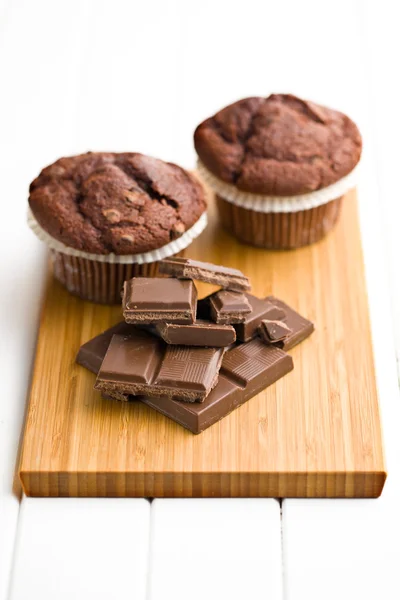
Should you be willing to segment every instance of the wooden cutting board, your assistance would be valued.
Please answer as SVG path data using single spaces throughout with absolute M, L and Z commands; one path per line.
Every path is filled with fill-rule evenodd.
M 254 294 L 262 297 L 272 294 L 282 299 L 316 324 L 316 332 L 293 351 L 294 371 L 201 434 L 196 436 L 139 402 L 125 403 L 104 400 L 93 388 L 95 376 L 73 361 L 81 344 L 121 319 L 121 309 L 83 302 L 68 293 L 50 276 L 44 300 L 20 466 L 20 476 L 26 495 L 48 496 L 230 497 L 235 496 L 310 497 L 375 497 L 381 494 L 386 476 L 382 448 L 379 409 L 375 379 L 363 262 L 355 193 L 346 198 L 338 226 L 325 240 L 310 247 L 288 252 L 271 252 L 242 245 L 219 227 L 213 204 L 210 209 L 210 225 L 188 250 L 191 257 L 240 268 L 251 278 Z M 209 292 L 211 287 L 199 284 L 200 297 Z

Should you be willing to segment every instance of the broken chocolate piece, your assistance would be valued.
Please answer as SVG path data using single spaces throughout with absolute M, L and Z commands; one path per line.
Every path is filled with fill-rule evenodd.
M 246 342 L 253 338 L 256 334 L 261 321 L 265 319 L 270 320 L 284 320 L 285 316 L 285 312 L 281 307 L 274 304 L 267 299 L 261 299 L 249 294 L 245 294 L 252 308 L 252 312 L 247 314 L 244 321 L 242 323 L 235 325 L 238 341 Z
M 228 290 L 221 290 L 209 296 L 210 315 L 213 321 L 217 323 L 234 324 L 243 322 L 252 309 L 248 300 L 245 294 Z
M 143 324 L 165 321 L 177 323 L 194 323 L 196 316 L 197 291 L 192 281 L 175 279 L 138 277 L 125 282 L 123 293 L 123 313 L 126 323 Z
M 272 296 L 268 296 L 266 300 L 274 305 L 278 309 L 285 313 L 285 317 L 278 320 L 283 320 L 292 331 L 285 339 L 277 343 L 278 347 L 279 347 L 286 351 L 294 347 L 308 337 L 314 330 L 314 326 L 312 322 L 302 316 L 282 301 Z
M 276 320 L 262 320 L 258 330 L 261 338 L 265 343 L 269 343 L 273 344 L 285 340 L 292 332 L 285 322 Z
M 180 258 L 170 258 L 159 261 L 159 273 L 166 274 L 182 279 L 192 279 L 214 284 L 219 285 L 224 288 L 228 289 L 241 291 L 250 289 L 250 284 L 248 278 L 240 271 L 236 269 L 190 259 Z
M 120 334 L 125 335 L 131 333 L 134 327 L 123 320 L 87 342 L 81 346 L 76 357 L 76 362 L 91 371 L 97 375 L 98 372 L 109 345 L 114 334 Z
M 229 325 L 221 325 L 205 320 L 197 319 L 195 324 L 183 325 L 172 323 L 159 323 L 155 325 L 156 332 L 166 343 L 176 345 L 211 347 L 224 347 L 233 344 L 236 340 L 236 333 L 234 328 Z
M 166 396 L 189 402 L 203 402 L 216 383 L 225 348 L 204 348 L 168 345 L 160 339 L 142 330 L 137 330 L 129 335 L 113 335 L 96 380 L 95 388 L 112 395 L 113 391 L 136 395 L 143 394 L 150 396 Z

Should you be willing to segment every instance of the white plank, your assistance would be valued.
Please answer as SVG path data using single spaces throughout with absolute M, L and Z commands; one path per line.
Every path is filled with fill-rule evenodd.
M 281 600 L 282 584 L 280 522 L 280 506 L 276 500 L 242 499 L 197 499 L 183 500 L 153 500 L 151 512 L 150 595 L 150 600 L 196 600 L 229 598 L 229 600 L 257 599 Z
M 352 600 L 357 599 L 374 600 L 378 598 L 393 599 L 400 597 L 400 584 L 398 576 L 398 568 L 400 557 L 398 542 L 400 534 L 400 516 L 398 508 L 400 496 L 390 502 L 371 500 L 286 500 L 283 505 L 283 522 L 284 568 L 286 576 L 285 587 L 285 599 L 290 600 L 322 600 Z
M 144 600 L 146 593 L 146 579 L 148 555 L 150 503 L 143 499 L 39 499 L 29 498 L 23 500 L 17 538 L 16 555 L 11 586 L 10 600 L 24 600 L 31 598 L 45 600 L 108 600 L 112 598 L 131 598 L 135 600 Z

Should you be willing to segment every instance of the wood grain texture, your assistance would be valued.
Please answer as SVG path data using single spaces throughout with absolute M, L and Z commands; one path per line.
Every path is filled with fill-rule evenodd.
M 333 233 L 315 245 L 291 252 L 271 252 L 239 244 L 219 226 L 212 203 L 210 210 L 210 226 L 190 248 L 190 256 L 239 268 L 251 277 L 253 293 L 259 296 L 276 295 L 315 322 L 316 332 L 292 352 L 295 370 L 197 437 L 139 402 L 125 403 L 104 400 L 93 389 L 95 376 L 73 362 L 81 344 L 121 319 L 121 308 L 86 303 L 70 295 L 50 277 L 43 309 L 19 474 L 26 494 L 36 496 L 258 497 L 377 497 L 381 492 L 386 477 L 382 447 L 378 399 L 376 389 L 356 197 L 351 193 L 343 202 L 343 213 Z M 211 287 L 199 284 L 200 297 Z

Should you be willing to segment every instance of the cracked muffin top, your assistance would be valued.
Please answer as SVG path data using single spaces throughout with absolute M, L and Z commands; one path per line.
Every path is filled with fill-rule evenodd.
M 352 171 L 360 159 L 362 143 L 359 131 L 355 123 L 342 113 L 290 95 L 273 94 L 266 98 L 258 97 L 246 98 L 226 107 L 199 125 L 194 134 L 195 148 L 202 162 L 209 171 L 222 180 L 244 191 L 268 195 L 294 195 L 315 191 L 334 183 Z
M 34 216 L 44 230 L 57 240 L 68 246 L 85 252 L 99 254 L 136 254 L 156 249 L 179 237 L 195 223 L 207 208 L 202 187 L 189 173 L 176 165 L 136 153 L 90 153 L 60 159 L 43 170 L 30 186 L 29 205 Z

